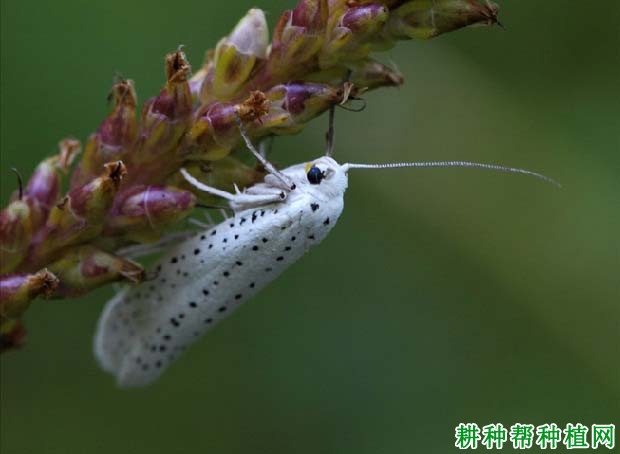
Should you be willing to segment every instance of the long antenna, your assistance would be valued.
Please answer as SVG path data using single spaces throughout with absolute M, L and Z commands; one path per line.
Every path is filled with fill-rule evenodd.
M 445 167 L 457 167 L 474 168 L 498 171 L 502 172 L 526 175 L 534 177 L 561 188 L 561 184 L 551 178 L 539 173 L 523 169 L 490 164 L 462 161 L 431 161 L 427 162 L 411 162 L 397 163 L 375 164 L 365 164 L 347 163 L 341 166 L 345 172 L 351 169 L 381 169 L 404 168 L 422 168 Z

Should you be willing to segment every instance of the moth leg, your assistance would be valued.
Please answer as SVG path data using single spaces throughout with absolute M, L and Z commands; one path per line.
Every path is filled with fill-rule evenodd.
M 230 202 L 231 209 L 236 212 L 245 210 L 251 208 L 263 207 L 264 206 L 270 204 L 283 202 L 286 198 L 286 193 L 283 191 L 278 191 L 276 192 L 268 192 L 251 194 L 245 193 L 241 193 L 236 196 L 234 201 Z
M 431 16 L 431 21 L 433 29 L 435 29 L 437 28 L 436 23 L 436 0 L 432 0 L 432 6 L 430 10 Z
M 225 209 L 224 208 L 220 208 L 219 211 L 220 214 L 224 220 L 228 220 L 229 218 L 229 217 Z
M 264 166 L 267 171 L 275 177 L 278 181 L 284 185 L 283 189 L 290 190 L 294 190 L 296 187 L 294 183 L 288 177 L 278 170 L 255 148 L 250 139 L 239 115 L 238 112 L 235 112 L 235 118 L 241 135 L 244 140 L 247 147 L 259 162 Z
M 198 227 L 204 230 L 205 229 L 211 228 L 214 224 L 212 223 L 205 223 L 195 218 L 189 218 L 188 221 L 189 223 Z
M 211 225 L 215 225 L 214 221 L 212 217 L 208 211 L 205 211 L 204 214 L 205 219 L 207 220 L 207 224 Z
M 274 135 L 268 135 L 268 136 L 259 142 L 259 149 L 258 147 L 259 152 L 263 158 L 267 159 L 268 155 L 271 151 L 273 144 Z
M 201 182 L 191 175 L 185 168 L 181 168 L 180 171 L 184 178 L 193 186 L 198 189 L 202 191 L 225 199 L 229 201 L 233 201 L 236 195 L 218 189 L 207 185 Z
M 116 253 L 120 256 L 126 258 L 134 259 L 160 252 L 168 249 L 171 245 L 178 244 L 196 234 L 192 231 L 184 231 L 182 232 L 177 232 L 166 235 L 161 239 L 155 243 L 139 244 L 127 246 L 119 249 Z
M 249 208 L 283 201 L 286 197 L 287 191 L 275 188 L 269 188 L 262 190 L 255 191 L 252 193 L 241 192 L 237 187 L 235 195 L 204 184 L 199 181 L 188 172 L 185 168 L 181 168 L 181 173 L 188 182 L 198 189 L 213 195 L 221 197 L 229 201 L 229 205 L 234 212 Z

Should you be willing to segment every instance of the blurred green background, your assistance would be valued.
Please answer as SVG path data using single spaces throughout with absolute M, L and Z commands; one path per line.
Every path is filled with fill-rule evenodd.
M 151 388 L 118 391 L 109 376 L 100 371 L 91 354 L 91 340 L 98 315 L 112 288 L 104 289 L 78 301 L 39 301 L 26 317 L 31 339 L 23 351 L 2 356 L 0 448 L 3 454 L 211 452 L 216 453 L 369 453 L 454 452 L 454 428 L 459 422 L 496 423 L 620 423 L 620 49 L 618 1 L 502 1 L 502 20 L 509 29 L 468 29 L 425 42 L 404 42 L 380 58 L 393 61 L 407 77 L 405 87 L 369 93 L 365 113 L 337 113 L 337 158 L 342 161 L 465 160 L 502 163 L 542 171 L 565 184 L 561 191 L 530 178 L 460 169 L 352 173 L 344 216 L 327 240 L 247 306 L 194 347 Z M 108 112 L 105 100 L 115 70 L 135 80 L 141 101 L 155 94 L 163 82 L 163 54 L 183 44 L 196 69 L 202 61 L 203 52 L 229 31 L 250 6 L 266 8 L 271 24 L 292 1 L 132 1 L 108 0 L 104 2 L 2 0 L 1 5 L 1 186 L 3 203 L 16 185 L 8 167 L 17 166 L 25 175 L 68 134 L 84 139 Z M 325 117 L 299 135 L 276 140 L 273 158 L 283 165 L 310 159 L 324 151 Z

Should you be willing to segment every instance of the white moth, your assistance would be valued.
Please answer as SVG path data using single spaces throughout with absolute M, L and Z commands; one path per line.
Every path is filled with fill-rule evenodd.
M 169 250 L 154 266 L 155 280 L 122 291 L 109 301 L 100 319 L 94 345 L 95 353 L 103 369 L 113 374 L 121 387 L 146 385 L 155 380 L 185 349 L 277 277 L 310 249 L 321 242 L 338 221 L 344 206 L 344 194 L 348 185 L 348 169 L 357 168 L 443 167 L 478 167 L 532 175 L 548 180 L 543 176 L 528 171 L 485 164 L 462 162 L 438 162 L 373 165 L 357 164 L 339 164 L 329 156 L 323 156 L 309 163 L 294 165 L 278 172 L 267 162 L 263 162 L 271 173 L 264 180 L 245 191 L 231 194 L 203 185 L 183 170 L 186 179 L 198 188 L 226 198 L 235 216 L 197 235 Z

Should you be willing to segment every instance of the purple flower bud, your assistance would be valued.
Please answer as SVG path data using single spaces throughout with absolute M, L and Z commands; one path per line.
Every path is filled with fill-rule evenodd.
M 99 159 L 101 163 L 108 162 L 115 159 L 122 159 L 127 152 L 131 149 L 137 137 L 138 127 L 136 112 L 136 96 L 133 81 L 129 80 L 123 80 L 114 85 L 109 96 L 114 100 L 114 107 L 112 111 L 99 127 L 97 133 L 100 139 Z
M 205 105 L 200 108 L 196 114 L 195 120 L 188 134 L 188 138 L 192 144 L 186 159 L 202 159 L 215 160 L 220 159 L 226 156 L 238 142 L 238 132 L 236 129 L 235 112 L 237 111 L 237 105 L 232 103 L 226 103 L 215 102 Z
M 26 196 L 31 199 L 36 201 L 43 208 L 48 209 L 57 202 L 60 185 L 60 179 L 57 170 L 49 159 L 42 162 L 38 165 L 29 181 L 25 191 Z
M 0 320 L 19 318 L 28 307 L 29 303 L 35 298 L 42 295 L 49 298 L 54 292 L 58 286 L 58 278 L 52 273 L 46 269 L 33 274 L 17 274 L 7 275 L 0 277 Z
M 145 117 L 145 121 L 150 121 L 149 116 L 153 116 L 155 120 L 161 120 L 163 116 L 167 120 L 172 121 L 185 118 L 191 114 L 192 110 L 192 103 L 191 94 L 189 90 L 189 85 L 187 81 L 191 72 L 191 68 L 184 53 L 179 50 L 166 56 L 166 71 L 167 81 L 164 89 L 160 92 L 159 96 L 153 99 L 148 105 L 147 113 Z
M 105 173 L 101 176 L 81 187 L 71 190 L 63 200 L 51 210 L 45 228 L 40 230 L 33 240 L 29 264 L 34 267 L 40 266 L 58 251 L 64 247 L 91 240 L 99 235 L 103 229 L 104 220 L 119 188 L 122 179 L 126 173 L 126 169 L 122 161 L 104 165 Z
M 291 25 L 304 28 L 310 33 L 316 33 L 324 31 L 327 23 L 329 11 L 328 2 L 327 0 L 301 0 L 292 12 L 291 21 Z
M 167 83 L 158 96 L 148 101 L 143 108 L 142 124 L 136 149 L 127 158 L 129 168 L 141 169 L 129 175 L 130 184 L 147 184 L 152 181 L 160 181 L 176 169 L 170 167 L 173 162 L 178 164 L 177 153 L 181 139 L 186 132 L 191 123 L 193 99 L 188 81 L 191 70 L 183 52 L 179 50 L 168 55 L 166 59 L 166 65 Z
M 23 200 L 16 200 L 11 203 L 4 209 L 0 213 L 0 273 L 4 273 L 12 271 L 25 257 L 31 241 L 32 229 L 31 210 L 27 202 Z
M 275 86 L 265 94 L 271 102 L 271 107 L 268 113 L 260 119 L 260 123 L 256 127 L 265 130 L 261 135 L 268 133 L 284 134 L 298 132 L 305 123 L 328 109 L 333 105 L 342 102 L 344 94 L 342 90 L 325 84 L 297 81 Z
M 349 8 L 343 15 L 340 20 L 340 26 L 347 28 L 353 33 L 362 34 L 376 32 L 377 28 L 381 26 L 387 19 L 388 12 L 386 7 L 380 4 L 372 3 L 371 3 Z
M 59 153 L 45 160 L 38 165 L 30 179 L 25 190 L 24 199 L 29 205 L 32 212 L 33 229 L 38 229 L 45 221 L 51 207 L 55 205 L 58 201 L 61 176 L 65 175 L 71 163 L 80 150 L 80 143 L 74 139 L 64 139 L 59 144 Z
M 269 110 L 269 101 L 261 91 L 253 91 L 245 101 L 240 104 L 216 102 L 202 106 L 197 112 L 194 123 L 188 134 L 188 139 L 191 145 L 185 159 L 210 160 L 216 160 L 224 157 L 239 143 L 240 137 L 236 121 L 235 112 L 244 122 L 262 118 Z
M 352 6 L 345 10 L 333 31 L 328 42 L 322 51 L 320 57 L 320 67 L 326 68 L 343 61 L 354 61 L 365 58 L 376 46 L 383 45 L 384 40 L 380 33 L 389 16 L 387 8 L 381 4 L 369 3 L 361 5 Z
M 346 0 L 346 4 L 351 7 L 358 6 L 363 4 L 372 3 L 379 3 L 390 9 L 393 9 L 403 4 L 408 2 L 415 1 L 420 2 L 420 0 L 377 0 L 379 1 L 373 0 L 362 0 L 358 1 L 354 0 Z M 421 0 L 424 1 L 433 1 L 431 0 Z
M 328 17 L 328 9 L 327 0 L 302 0 L 293 11 L 285 11 L 275 27 L 270 56 L 262 74 L 257 76 L 255 86 L 260 87 L 266 86 L 264 80 L 275 80 L 280 81 L 294 78 L 303 73 L 303 68 L 320 50 L 325 40 Z
M 170 186 L 134 186 L 118 194 L 114 206 L 106 220 L 105 233 L 111 235 L 123 234 L 130 236 L 135 233 L 150 232 L 158 233 L 168 226 L 177 223 L 194 209 L 196 198 L 193 193 Z
M 138 123 L 136 111 L 136 96 L 132 80 L 122 80 L 114 85 L 109 95 L 109 99 L 114 101 L 114 107 L 107 117 L 100 125 L 96 133 L 91 135 L 86 144 L 83 156 L 72 176 L 71 187 L 75 188 L 83 185 L 99 175 L 101 167 L 104 163 L 116 160 L 126 159 L 130 154 L 138 136 Z

